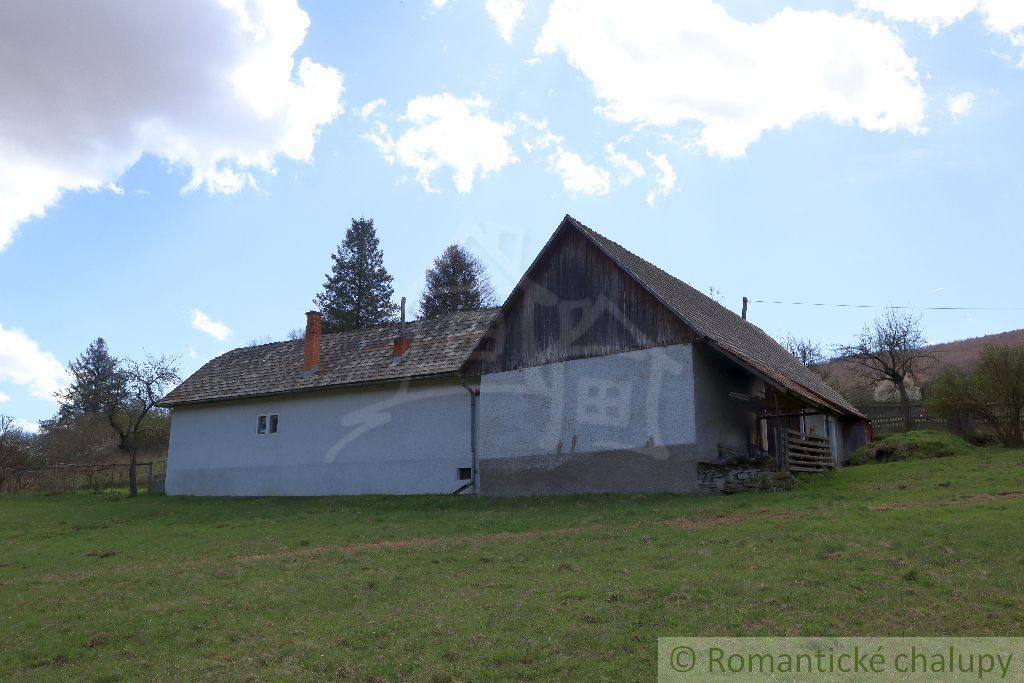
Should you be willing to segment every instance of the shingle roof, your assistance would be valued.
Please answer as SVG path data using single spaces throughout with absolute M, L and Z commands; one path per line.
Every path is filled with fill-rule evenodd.
M 801 363 L 763 330 L 729 310 L 711 298 L 567 215 L 564 221 L 575 227 L 588 237 L 614 261 L 684 321 L 721 350 L 781 386 L 816 404 L 861 417 L 861 413 L 826 383 L 812 370 Z
M 439 319 L 412 321 L 406 324 L 406 335 L 413 344 L 399 365 L 390 367 L 394 339 L 398 334 L 398 324 L 352 332 L 323 335 L 321 343 L 320 371 L 313 377 L 302 377 L 303 340 L 286 341 L 232 350 L 206 363 L 162 400 L 160 405 L 169 406 L 282 394 L 335 387 L 377 383 L 455 374 L 494 317 L 496 309 L 460 313 Z
M 407 336 L 413 341 L 410 351 L 397 367 L 390 366 L 392 344 L 399 331 L 397 324 L 377 328 L 322 336 L 320 370 L 314 377 L 301 377 L 303 340 L 296 340 L 235 349 L 208 362 L 160 401 L 161 405 L 168 406 L 271 395 L 455 374 L 487 330 L 497 313 L 495 308 L 441 318 L 407 323 Z M 570 226 L 578 229 L 659 300 L 718 349 L 782 387 L 815 404 L 863 417 L 852 405 L 757 326 L 744 319 L 697 290 L 567 215 L 560 228 Z

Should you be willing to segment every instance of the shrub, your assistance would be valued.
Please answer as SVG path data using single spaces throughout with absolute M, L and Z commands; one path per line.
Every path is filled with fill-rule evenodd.
M 31 465 L 35 456 L 33 436 L 18 427 L 13 418 L 9 416 L 0 414 L 0 492 L 17 484 L 17 473 L 22 469 Z
M 962 419 L 965 415 L 981 418 L 993 430 L 1002 445 L 1009 447 L 1024 447 L 1024 347 L 989 347 L 983 351 L 974 367 L 968 372 L 948 366 L 931 385 L 926 397 L 925 406 L 929 412 L 941 417 Z
M 851 455 L 850 465 L 859 465 L 871 462 L 882 462 L 923 458 L 931 458 L 946 457 L 969 452 L 974 448 L 961 437 L 949 433 L 924 430 L 892 434 L 858 449 Z

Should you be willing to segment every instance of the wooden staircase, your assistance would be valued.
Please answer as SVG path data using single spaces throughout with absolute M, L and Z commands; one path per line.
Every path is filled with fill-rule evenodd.
M 792 472 L 822 472 L 835 467 L 831 443 L 829 439 L 819 436 L 788 429 L 780 429 L 780 444 L 782 448 L 782 457 L 786 469 Z

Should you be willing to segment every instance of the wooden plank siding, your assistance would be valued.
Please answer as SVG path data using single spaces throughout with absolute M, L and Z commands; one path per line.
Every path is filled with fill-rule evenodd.
M 695 341 L 701 338 L 589 240 L 575 230 L 563 229 L 554 238 L 520 283 L 464 367 L 465 374 L 487 374 L 563 361 Z

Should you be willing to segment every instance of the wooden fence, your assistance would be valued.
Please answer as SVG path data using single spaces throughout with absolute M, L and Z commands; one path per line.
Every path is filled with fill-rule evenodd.
M 921 402 L 910 404 L 910 413 L 911 429 L 924 429 L 945 430 L 957 432 L 969 432 L 985 422 L 967 415 L 957 418 L 942 418 L 928 414 Z M 875 435 L 883 435 L 906 430 L 903 406 L 890 404 L 859 405 L 857 408 L 871 420 Z
M 89 491 L 128 488 L 130 465 L 122 463 L 104 463 L 100 464 L 65 464 L 43 467 L 0 470 L 0 494 L 43 492 L 53 493 L 60 492 Z M 137 482 L 140 490 L 148 490 L 153 482 L 163 482 L 165 472 L 165 461 L 137 463 Z
M 787 470 L 794 472 L 821 472 L 834 468 L 834 460 L 831 442 L 827 438 L 788 429 L 783 429 L 782 434 L 783 453 Z

